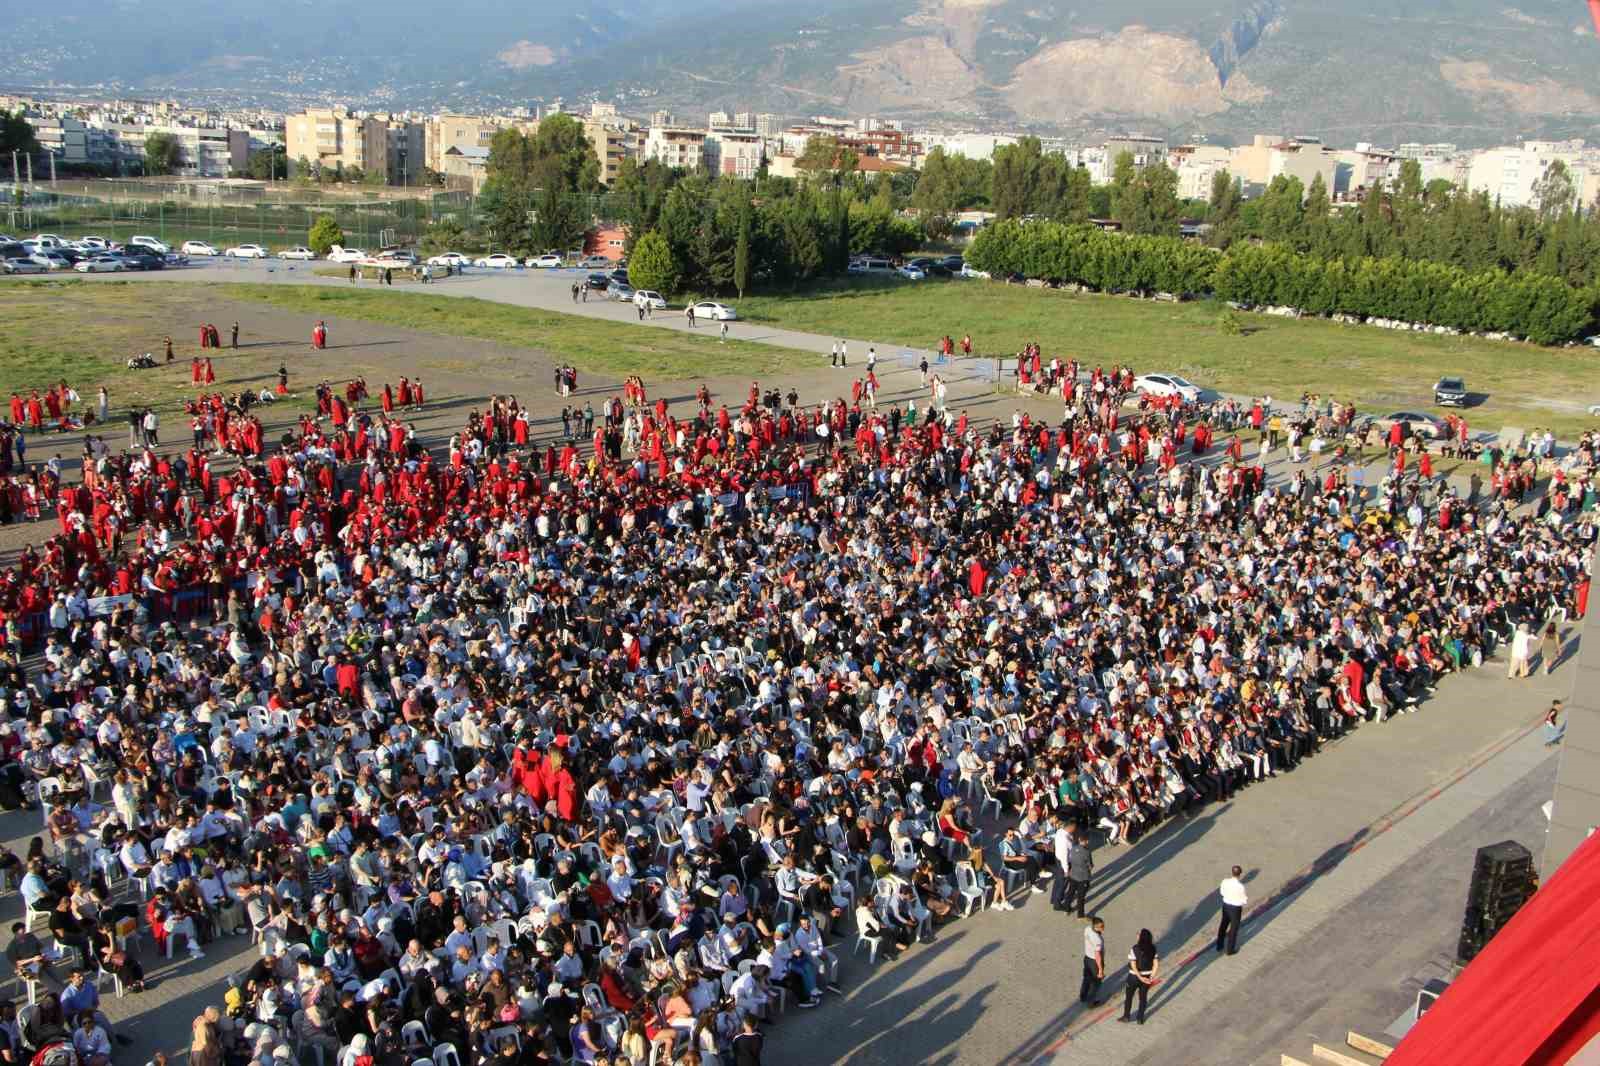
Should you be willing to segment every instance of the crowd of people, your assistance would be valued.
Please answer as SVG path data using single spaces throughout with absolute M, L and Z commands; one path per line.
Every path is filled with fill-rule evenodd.
M 637 384 L 604 404 L 589 441 L 534 438 L 525 408 L 497 396 L 436 457 L 360 387 L 318 388 L 318 414 L 225 471 L 145 443 L 60 493 L 62 531 L 1 575 L 0 802 L 43 804 L 46 830 L 28 856 L 11 861 L 28 905 L 86 970 L 140 988 L 136 929 L 165 954 L 241 930 L 260 952 L 195 1023 L 190 1059 L 208 1066 L 314 1056 L 325 1066 L 581 1063 L 756 1064 L 766 1024 L 838 993 L 843 945 L 900 953 L 976 906 L 1006 908 L 1054 874 L 1058 835 L 1123 843 L 1311 758 L 1330 737 L 1420 706 L 1445 674 L 1472 668 L 1520 627 L 1569 622 L 1586 606 L 1597 439 L 1580 440 L 1533 509 L 1499 496 L 1470 502 L 1412 463 L 1370 485 L 1333 460 L 1276 478 L 1243 449 L 1183 447 L 1197 412 L 1135 397 L 1131 370 L 1068 367 L 1056 377 L 1064 419 L 978 426 L 943 404 L 869 407 L 841 398 L 814 405 L 757 383 L 731 410 L 703 389 L 682 416 Z M 38 1001 L 21 1012 L 22 1054 L 74 1036 L 65 992 L 40 968 Z

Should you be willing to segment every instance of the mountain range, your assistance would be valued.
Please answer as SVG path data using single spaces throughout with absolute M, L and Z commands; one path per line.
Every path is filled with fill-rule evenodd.
M 773 0 L 592 0 L 512 6 L 500 0 L 391 0 L 379 6 L 346 0 L 294 0 L 266 7 L 235 0 L 58 0 L 47 7 L 4 0 L 17 11 L 12 84 L 36 86 L 96 84 L 133 92 L 204 91 L 420 109 L 614 98 L 628 114 L 670 109 L 690 120 L 711 109 L 890 117 L 1067 135 L 1126 130 L 1229 142 L 1260 132 L 1319 135 L 1331 141 L 1496 143 L 1524 136 L 1593 136 L 1600 110 L 1600 45 L 1583 0 L 1139 0 Z

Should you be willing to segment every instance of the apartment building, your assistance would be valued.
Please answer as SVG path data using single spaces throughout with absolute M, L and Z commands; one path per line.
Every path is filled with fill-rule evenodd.
M 1174 170 L 1178 178 L 1177 195 L 1183 199 L 1208 199 L 1211 192 L 1212 182 L 1216 173 L 1230 169 L 1231 151 L 1227 148 L 1208 145 L 1179 145 L 1172 148 L 1168 154 L 1168 163 Z
M 760 169 L 764 156 L 764 139 L 752 131 L 740 132 L 718 130 L 707 134 L 704 144 L 704 154 L 705 164 L 712 173 L 744 179 L 753 179 Z
M 1539 206 L 1535 188 L 1554 162 L 1559 160 L 1566 165 L 1575 191 L 1580 198 L 1586 194 L 1593 195 L 1592 160 L 1587 158 L 1583 140 L 1568 141 L 1528 141 L 1519 146 L 1503 146 L 1478 153 L 1470 162 L 1466 182 L 1468 189 L 1475 192 L 1482 191 L 1505 206 Z M 1580 204 L 1593 201 L 1580 199 Z
M 623 161 L 633 155 L 634 136 L 626 126 L 614 117 L 592 117 L 583 121 L 584 128 L 600 164 L 599 181 L 608 186 L 612 185 L 620 174 Z
M 693 129 L 678 127 L 652 126 L 646 136 L 643 150 L 644 158 L 657 160 L 670 167 L 694 170 L 701 168 L 705 163 L 707 131 L 702 129 Z
M 403 120 L 384 114 L 357 116 L 342 108 L 320 108 L 289 116 L 285 122 L 285 140 L 288 157 L 293 164 L 337 170 L 357 168 L 366 173 L 376 173 L 386 184 L 414 184 L 421 181 L 426 160 L 426 128 L 422 123 Z
M 29 114 L 26 119 L 34 129 L 35 138 L 43 151 L 54 157 L 60 163 L 89 163 L 87 125 L 79 119 L 68 117 L 49 117 Z
M 425 132 L 426 166 L 440 173 L 445 172 L 444 154 L 451 148 L 488 148 L 495 134 L 507 124 L 504 120 L 483 116 L 452 114 L 440 114 L 427 121 Z
M 248 165 L 251 137 L 250 130 L 162 123 L 143 123 L 99 121 L 87 127 L 89 161 L 111 165 L 118 173 L 137 173 L 143 168 L 147 138 L 156 134 L 170 135 L 177 141 L 181 161 L 179 175 L 194 177 L 227 177 L 233 170 L 242 170 Z
M 1104 143 L 1105 154 L 1114 167 L 1115 161 L 1125 152 L 1133 157 L 1134 166 L 1138 169 L 1165 163 L 1169 147 L 1164 139 L 1138 134 L 1126 134 L 1106 139 Z

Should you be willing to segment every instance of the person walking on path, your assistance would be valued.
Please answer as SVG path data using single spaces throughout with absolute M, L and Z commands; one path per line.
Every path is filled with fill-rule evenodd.
M 1552 701 L 1551 705 L 1545 716 L 1543 725 L 1544 729 L 1545 746 L 1552 746 L 1560 743 L 1564 737 L 1565 729 L 1565 724 L 1561 719 L 1561 714 L 1563 707 L 1563 701 L 1557 699 Z
M 836 339 L 832 344 L 831 348 L 830 367 L 837 368 L 839 365 L 839 343 Z
M 1141 1025 L 1145 1023 L 1147 1003 L 1150 989 L 1157 983 L 1159 972 L 1159 957 L 1152 933 L 1147 929 L 1141 929 L 1137 941 L 1130 951 L 1128 958 L 1128 975 L 1125 986 L 1124 1010 L 1118 1021 L 1123 1022 L 1135 1021 L 1132 1015 L 1133 1002 L 1137 995 L 1139 1005 L 1136 1022 Z
M 239 346 L 239 332 L 240 328 L 238 323 L 234 322 L 231 327 L 231 348 L 236 350 Z
M 1083 969 L 1079 998 L 1081 1004 L 1098 1007 L 1105 1002 L 1100 997 L 1100 987 L 1104 977 L 1104 920 L 1095 916 L 1089 921 L 1084 930 Z
M 1546 624 L 1542 633 L 1539 645 L 1542 673 L 1547 676 L 1551 673 L 1560 655 L 1561 643 L 1556 622 L 1553 617 Z
M 1084 918 L 1092 875 L 1093 860 L 1086 836 L 1078 832 L 1071 841 L 1067 858 L 1066 880 L 1067 884 L 1063 899 L 1063 909 L 1071 911 L 1075 907 L 1078 918 Z
M 1216 941 L 1216 951 L 1221 952 L 1226 948 L 1227 955 L 1237 954 L 1237 941 L 1244 911 L 1248 898 L 1241 876 L 1243 872 L 1240 866 L 1236 865 L 1231 868 L 1230 876 L 1221 881 L 1219 888 L 1222 910 Z
M 692 329 L 696 328 L 696 318 L 694 306 L 691 304 L 685 310 L 685 315 L 687 320 L 688 328 Z

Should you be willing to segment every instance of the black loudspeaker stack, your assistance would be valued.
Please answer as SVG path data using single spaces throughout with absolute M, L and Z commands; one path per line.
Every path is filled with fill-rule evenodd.
M 1458 961 L 1463 965 L 1473 959 L 1537 889 L 1537 879 L 1531 853 L 1515 841 L 1505 841 L 1477 850 L 1457 954 Z

